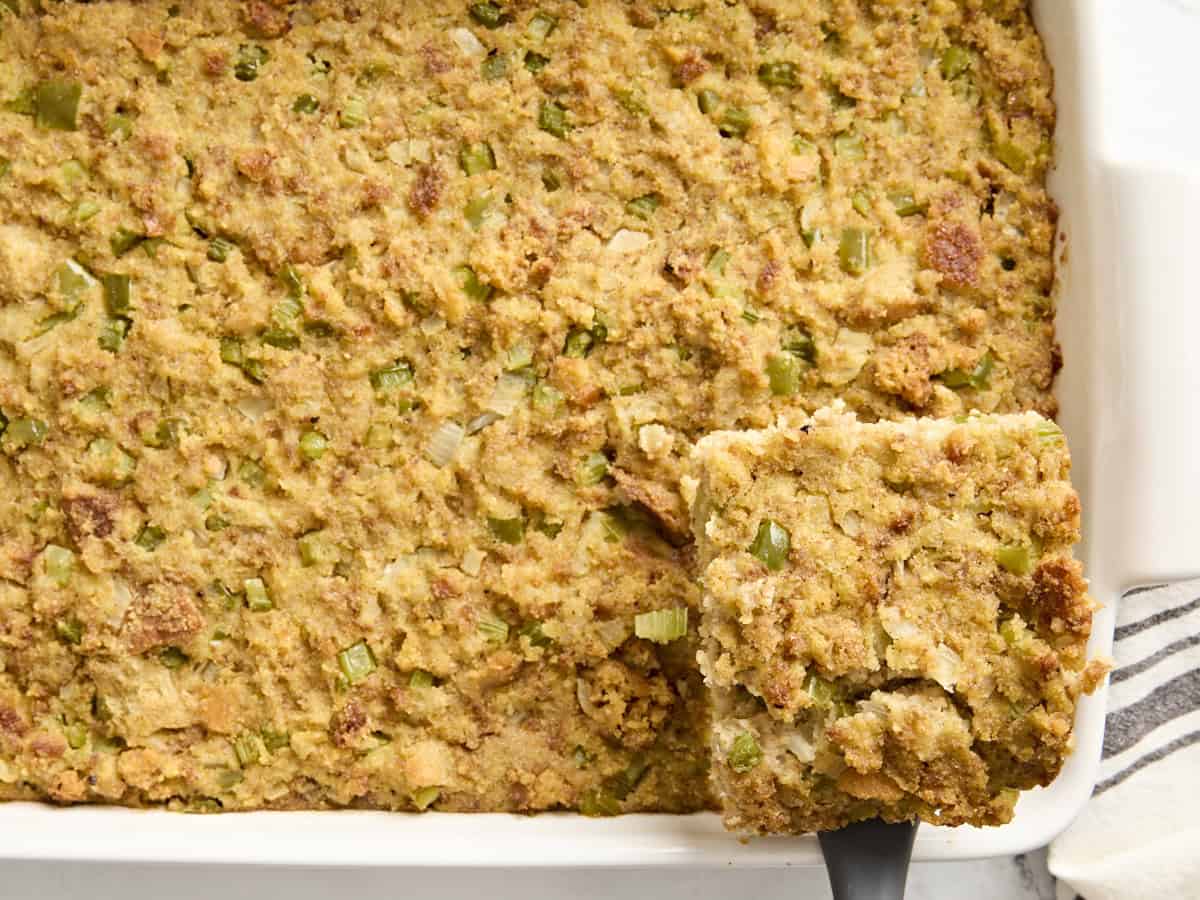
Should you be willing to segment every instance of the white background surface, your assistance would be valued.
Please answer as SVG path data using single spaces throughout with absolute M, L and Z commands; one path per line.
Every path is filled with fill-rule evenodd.
M 401 870 L 259 869 L 244 867 L 155 866 L 99 866 L 82 864 L 19 863 L 0 866 L 0 896 L 6 900 L 208 900 L 382 900 L 413 898 L 512 900 L 632 898 L 684 898 L 698 900 L 826 900 L 831 896 L 823 869 L 802 869 L 722 871 L 670 870 Z M 908 900 L 1054 900 L 1054 889 L 1046 872 L 1043 852 L 1024 857 L 973 862 L 916 864 L 909 877 Z

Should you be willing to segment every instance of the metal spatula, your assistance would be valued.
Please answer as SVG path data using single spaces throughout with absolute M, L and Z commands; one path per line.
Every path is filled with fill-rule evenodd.
M 821 832 L 818 836 L 835 900 L 902 900 L 917 826 L 915 822 L 889 824 L 877 819 L 853 824 L 837 831 Z

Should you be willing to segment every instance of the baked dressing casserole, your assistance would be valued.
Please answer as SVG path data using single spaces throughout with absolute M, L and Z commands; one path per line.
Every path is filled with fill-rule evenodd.
M 709 711 L 697 663 L 700 598 L 683 489 L 694 484 L 693 443 L 712 430 L 759 428 L 842 400 L 864 422 L 994 411 L 1054 414 L 1053 205 L 1043 188 L 1054 120 L 1050 70 L 1023 2 L 618 2 L 278 2 L 219 0 L 73 3 L 0 0 L 0 798 L 155 805 L 184 810 L 350 807 L 460 810 L 686 811 L 709 808 Z
M 1060 429 L 1035 413 L 861 423 L 851 414 L 830 408 L 792 426 L 707 436 L 697 446 L 702 476 L 693 517 L 704 593 L 702 668 L 714 692 L 713 771 L 730 829 L 783 834 L 833 829 L 862 818 L 992 826 L 1009 821 L 1019 791 L 1052 782 L 1069 751 L 1076 699 L 1099 683 L 1107 667 L 1085 658 L 1094 605 L 1070 547 L 1078 541 L 1079 500 L 1069 481 L 1070 458 Z

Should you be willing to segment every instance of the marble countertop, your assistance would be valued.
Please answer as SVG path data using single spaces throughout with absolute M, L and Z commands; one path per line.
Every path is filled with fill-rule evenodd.
M 496 900 L 651 898 L 658 900 L 827 900 L 831 895 L 823 869 L 763 870 L 668 870 L 646 871 L 612 870 L 351 870 L 181 866 L 95 865 L 47 863 L 9 863 L 0 868 L 0 897 L 103 900 L 197 900 L 254 898 L 258 900 L 326 900 L 343 897 L 386 898 L 406 897 L 477 898 Z M 970 900 L 1055 900 L 1054 882 L 1046 870 L 1044 850 L 1023 856 L 957 863 L 927 863 L 914 865 L 909 878 L 906 900 L 960 900 L 969 893 Z

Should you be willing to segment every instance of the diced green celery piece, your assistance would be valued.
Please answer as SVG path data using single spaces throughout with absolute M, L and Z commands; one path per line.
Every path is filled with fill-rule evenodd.
M 977 390 L 982 390 L 988 388 L 990 376 L 994 363 L 991 353 L 987 351 L 980 358 L 970 372 L 960 369 L 949 369 L 939 373 L 938 378 L 948 387 L 957 389 L 967 387 Z
M 109 352 L 116 353 L 120 351 L 132 325 L 132 320 L 123 316 L 109 316 L 102 322 L 97 341 L 100 347 Z
M 110 239 L 110 249 L 115 257 L 121 257 L 146 241 L 145 235 L 137 233 L 120 226 Z
M 1035 430 L 1040 442 L 1044 444 L 1051 444 L 1063 442 L 1065 440 L 1064 435 L 1060 427 L 1052 421 L 1047 420 L 1038 424 Z
M 298 541 L 298 548 L 303 567 L 319 566 L 333 561 L 337 558 L 334 550 L 326 541 L 324 531 L 312 531 L 301 536 Z
M 532 391 L 532 403 L 534 408 L 545 414 L 553 414 L 563 407 L 564 396 L 558 389 L 544 382 L 537 382 Z
M 803 325 L 794 325 L 788 327 L 784 332 L 782 338 L 782 348 L 789 353 L 803 360 L 811 365 L 815 364 L 817 352 L 815 342 L 811 335 Z
M 531 51 L 527 51 L 523 58 L 524 67 L 531 73 L 535 75 L 539 73 L 549 64 L 551 60 L 548 56 Z
M 565 138 L 569 127 L 567 110 L 561 105 L 554 101 L 543 101 L 539 109 L 538 120 L 538 127 L 558 138 Z
M 220 788 L 224 790 L 229 790 L 235 787 L 244 780 L 244 776 L 242 772 L 235 770 L 224 770 L 217 774 L 217 783 Z
M 0 179 L 7 175 L 11 168 L 11 161 L 7 156 L 0 155 Z
M 307 461 L 312 462 L 319 460 L 325 453 L 328 448 L 328 438 L 319 431 L 310 430 L 305 432 L 300 438 L 298 447 L 301 457 Z
M 267 751 L 271 753 L 275 753 L 290 746 L 291 742 L 290 733 L 278 730 L 268 727 L 263 727 L 260 732 L 263 743 Z
M 74 568 L 75 554 L 69 549 L 53 544 L 47 544 L 43 551 L 43 561 L 47 576 L 60 587 L 64 587 L 70 582 Z
M 240 765 L 245 768 L 258 762 L 260 758 L 260 747 L 258 737 L 250 733 L 244 733 L 233 739 L 234 751 Z
M 505 621 L 494 615 L 487 615 L 478 621 L 477 630 L 489 641 L 495 643 L 503 643 L 507 641 L 510 626 Z
M 393 437 L 391 429 L 384 425 L 379 423 L 373 423 L 368 429 L 364 439 L 364 445 L 371 449 L 386 449 L 391 447 L 393 442 Z
M 852 227 L 843 229 L 839 243 L 839 259 L 842 269 L 849 274 L 856 275 L 862 275 L 871 266 L 871 253 L 870 248 L 872 234 L 870 230 Z
M 905 217 L 924 213 L 928 209 L 928 204 L 918 202 L 910 189 L 900 189 L 888 194 L 888 198 L 898 216 Z
M 82 223 L 88 221 L 99 213 L 101 209 L 100 204 L 95 201 L 88 199 L 84 199 L 77 203 L 72 211 L 72 215 L 76 222 Z M 0 171 L 0 177 L 4 173 Z
M 606 779 L 603 784 L 603 790 L 618 800 L 623 801 L 633 792 L 644 777 L 649 768 L 649 763 L 643 755 L 639 753 L 634 755 L 625 768 Z
M 1029 574 L 1033 566 L 1033 560 L 1030 548 L 1025 545 L 1005 545 L 996 550 L 995 557 L 998 564 L 1007 571 L 1015 575 L 1021 576 Z
M 364 98 L 351 96 L 346 99 L 339 113 L 339 127 L 344 128 L 353 128 L 365 125 L 369 118 L 368 106 Z
M 743 320 L 750 324 L 756 324 L 761 320 L 761 316 L 752 306 L 746 306 L 743 310 L 741 315 Z
M 238 246 L 233 242 L 221 237 L 213 237 L 209 244 L 206 255 L 208 260 L 220 263 L 224 263 L 227 260 L 229 253 Z
M 73 617 L 58 619 L 55 623 L 55 630 L 58 637 L 66 643 L 73 645 L 78 645 L 81 643 L 84 631 L 84 626 L 79 620 Z
M 940 69 L 944 78 L 948 80 L 956 78 L 969 70 L 973 58 L 970 51 L 963 47 L 956 45 L 951 45 L 942 52 L 940 63 Z
M 246 579 L 243 584 L 247 608 L 252 611 L 257 612 L 267 611 L 274 608 L 274 604 L 263 578 L 257 578 Z
M 289 351 L 297 349 L 300 345 L 300 340 L 299 336 L 285 329 L 274 327 L 263 330 L 260 336 L 263 343 L 276 348 Z
M 787 529 L 773 519 L 762 519 L 755 537 L 747 551 L 760 560 L 771 571 L 781 571 L 787 562 L 790 549 L 790 535 Z
M 376 670 L 376 662 L 373 652 L 365 640 L 361 640 L 340 651 L 337 657 L 338 664 L 347 681 L 352 685 L 363 680 Z
M 181 432 L 184 424 L 182 419 L 171 417 L 160 420 L 152 433 L 143 433 L 143 443 L 147 446 L 157 449 L 165 449 L 178 446 Z
M 487 519 L 489 528 L 493 536 L 498 540 L 511 545 L 519 544 L 524 540 L 525 522 L 524 517 L 502 518 L 489 516 Z
M 86 745 L 89 732 L 87 726 L 81 722 L 75 722 L 65 727 L 65 734 L 68 744 L 71 749 L 81 749 Z
M 638 88 L 618 88 L 613 90 L 613 94 L 620 106 L 627 112 L 634 115 L 645 115 L 649 113 L 649 108 L 644 95 Z
M 495 169 L 496 165 L 494 153 L 490 143 L 484 141 L 480 142 L 463 144 L 460 150 L 459 158 L 461 167 L 468 176 L 476 175 Z
M 1025 170 L 1029 160 L 1029 154 L 1019 146 L 1011 141 L 1006 140 L 998 142 L 995 146 L 995 153 L 998 160 L 1009 169 L 1018 174 L 1022 174 Z
M 472 197 L 465 206 L 463 212 L 464 218 L 474 231 L 481 228 L 493 200 L 489 193 L 483 193 Z
M 247 358 L 241 366 L 241 370 L 247 379 L 256 384 L 261 384 L 265 379 L 265 368 L 261 360 L 253 358 Z
M 833 145 L 835 155 L 840 158 L 851 161 L 864 159 L 866 155 L 865 148 L 862 136 L 855 132 L 846 131 L 835 135 Z
M 871 212 L 871 202 L 869 194 L 864 190 L 858 190 L 853 193 L 851 197 L 851 203 L 854 210 L 864 217 L 869 217 Z
M 707 271 L 716 275 L 724 275 L 726 266 L 731 256 L 729 252 L 721 248 L 717 248 L 712 251 L 709 257 L 705 267 Z
M 421 788 L 414 792 L 412 798 L 414 806 L 420 811 L 424 811 L 431 807 L 440 797 L 440 789 L 435 786 L 427 786 Z
M 15 449 L 23 449 L 43 443 L 49 432 L 49 427 L 45 421 L 33 418 L 24 417 L 13 419 L 9 422 L 3 433 L 4 445 Z
M 486 0 L 486 2 L 479 2 L 471 4 L 468 10 L 471 18 L 479 24 L 489 29 L 495 29 L 504 24 L 504 11 L 497 3 Z
M 57 130 L 74 131 L 78 126 L 78 109 L 82 94 L 82 84 L 77 81 L 62 79 L 49 79 L 38 84 L 34 90 L 33 101 L 35 121 L 38 127 Z
M 593 451 L 582 460 L 577 470 L 577 482 L 583 486 L 590 486 L 598 484 L 607 477 L 609 466 L 609 461 L 603 453 L 598 451 Z
M 73 159 L 67 161 L 60 166 L 60 172 L 66 186 L 70 188 L 76 188 L 87 180 L 88 173 L 85 167 L 77 160 Z
M 757 71 L 759 80 L 765 85 L 772 86 L 794 87 L 797 83 L 797 73 L 795 65 L 791 62 L 783 61 L 772 61 L 760 64 Z
M 527 36 L 534 40 L 543 41 L 553 32 L 559 20 L 551 14 L 538 10 L 530 20 L 526 30 Z
M 592 351 L 595 341 L 595 337 L 592 331 L 578 327 L 573 327 L 569 331 L 564 342 L 563 356 L 575 358 L 584 358 Z
M 661 203 L 661 197 L 656 193 L 648 193 L 628 201 L 625 208 L 627 213 L 643 220 L 649 220 Z
M 587 790 L 581 796 L 579 802 L 579 812 L 583 815 L 590 817 L 606 817 L 619 815 L 621 811 L 620 802 L 614 797 L 599 787 Z
M 296 97 L 292 105 L 292 111 L 299 114 L 311 114 L 317 112 L 320 106 L 319 100 L 313 95 L 308 93 L 304 93 Z
M 239 466 L 238 474 L 242 481 L 254 487 L 262 487 L 265 482 L 266 476 L 266 471 L 258 462 L 252 459 L 244 459 Z
M 536 647 L 546 647 L 551 645 L 552 641 L 543 631 L 543 624 L 541 621 L 533 620 L 524 624 L 518 631 L 518 635 L 526 638 L 531 646 Z
M 260 67 L 269 60 L 269 50 L 259 45 L 248 44 L 240 46 L 234 68 L 235 79 L 244 82 L 250 82 L 257 79 Z
M 115 142 L 119 143 L 129 138 L 132 134 L 133 120 L 130 116 L 122 114 L 114 114 L 105 121 L 104 128 L 106 135 L 112 138 Z
M 804 367 L 799 359 L 793 353 L 783 352 L 768 357 L 765 368 L 771 392 L 774 396 L 792 396 L 799 392 L 804 376 Z
M 109 273 L 102 276 L 102 281 L 106 308 L 110 315 L 119 316 L 127 314 L 131 308 L 131 277 L 126 274 Z
M 429 672 L 422 669 L 416 669 L 411 673 L 409 681 L 409 687 L 415 689 L 422 689 L 434 686 L 434 676 Z
M 96 438 L 89 443 L 87 450 L 88 457 L 93 461 L 101 482 L 111 486 L 117 486 L 127 483 L 132 476 L 136 467 L 136 460 L 108 438 Z
M 635 615 L 635 635 L 640 638 L 664 644 L 685 636 L 688 628 L 688 609 L 684 607 L 675 607 Z
M 727 762 L 730 768 L 739 773 L 745 773 L 754 769 L 762 762 L 763 753 L 754 735 L 749 732 L 744 732 L 735 737 L 727 757 Z
M 739 107 L 728 107 L 721 116 L 719 127 L 720 134 L 725 137 L 744 137 L 748 132 L 752 124 L 752 119 L 748 111 Z
M 142 526 L 133 542 L 139 547 L 149 552 L 153 552 L 163 543 L 167 536 L 165 530 L 161 527 L 152 523 L 147 523 Z
M 413 370 L 411 364 L 404 360 L 397 360 L 393 365 L 388 367 L 371 372 L 370 379 L 372 386 L 378 394 L 389 394 L 399 391 L 412 384 L 414 380 Z
M 720 96 L 716 91 L 709 89 L 703 89 L 697 93 L 697 101 L 698 107 L 704 115 L 710 115 L 718 110 L 720 103 Z
M 161 664 L 168 669 L 172 670 L 177 669 L 184 665 L 188 660 L 187 656 L 180 648 L 173 646 L 168 646 L 159 651 L 158 657 Z
M 480 279 L 474 269 L 470 265 L 462 264 L 452 268 L 452 274 L 456 279 L 464 292 L 469 298 L 481 302 L 486 302 L 491 298 L 494 292 L 494 288 Z
M 803 684 L 804 691 L 809 694 L 815 705 L 825 707 L 832 705 L 839 697 L 838 687 L 830 680 L 810 671 L 805 677 Z
M 509 61 L 507 55 L 493 50 L 481 63 L 481 75 L 485 81 L 499 80 L 507 76 L 509 69 Z

